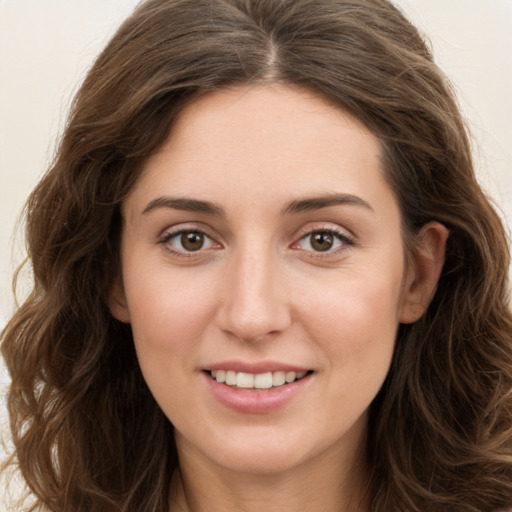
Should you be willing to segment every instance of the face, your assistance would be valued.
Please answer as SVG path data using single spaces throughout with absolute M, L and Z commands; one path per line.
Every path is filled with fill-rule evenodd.
M 399 322 L 412 319 L 408 299 L 415 278 L 405 266 L 399 207 L 382 171 L 380 142 L 354 118 L 306 90 L 277 86 L 228 89 L 201 97 L 182 112 L 165 144 L 146 163 L 142 175 L 123 206 L 122 279 L 112 301 L 113 316 L 131 324 L 142 373 L 160 406 L 174 426 L 180 455 L 236 471 L 269 472 L 289 470 L 328 456 L 345 457 L 356 452 L 365 434 L 368 408 L 383 382 L 389 367 Z

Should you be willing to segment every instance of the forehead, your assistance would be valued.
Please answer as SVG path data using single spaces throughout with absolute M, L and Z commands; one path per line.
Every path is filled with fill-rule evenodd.
M 294 153 L 290 153 L 289 149 L 301 148 L 300 156 L 304 157 L 303 152 L 313 150 L 312 158 L 319 156 L 317 152 L 319 145 L 332 148 L 342 141 L 340 137 L 351 134 L 353 144 L 363 144 L 368 154 L 369 144 L 376 153 L 380 153 L 380 142 L 358 119 L 318 94 L 310 90 L 291 85 L 270 84 L 263 86 L 241 86 L 228 88 L 201 96 L 186 107 L 178 116 L 172 128 L 170 136 L 161 149 L 167 149 L 178 144 L 193 146 L 195 140 L 202 148 L 221 152 L 228 157 L 234 153 L 236 149 L 247 150 L 257 146 L 262 157 L 273 151 L 281 159 L 285 156 L 293 158 Z M 219 148 L 218 142 L 225 143 Z
M 289 201 L 292 195 L 298 197 L 332 193 L 344 193 L 365 196 L 369 199 L 382 193 L 383 187 L 389 189 L 383 176 L 381 159 L 382 149 L 380 141 L 357 119 L 313 92 L 295 87 L 279 85 L 235 87 L 201 96 L 186 107 L 177 118 L 166 141 L 146 162 L 135 192 L 140 199 L 147 202 L 159 191 L 207 200 L 226 201 L 238 198 L 244 205 L 268 197 Z

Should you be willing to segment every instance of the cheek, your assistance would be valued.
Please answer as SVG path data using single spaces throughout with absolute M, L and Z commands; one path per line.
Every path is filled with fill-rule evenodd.
M 302 316 L 308 318 L 307 322 L 313 330 L 337 332 L 344 337 L 349 336 L 354 344 L 364 343 L 366 338 L 371 339 L 380 333 L 383 337 L 396 330 L 399 322 L 399 315 L 401 308 L 401 276 L 389 274 L 377 274 L 372 277 L 368 274 L 364 275 L 345 275 L 338 279 L 332 279 L 328 286 L 323 286 L 320 291 L 312 287 L 301 289 L 298 294 L 302 299 Z M 351 336 L 357 332 L 357 337 Z
M 368 272 L 363 275 L 354 273 L 345 274 L 338 280 L 334 280 L 320 293 L 302 291 L 302 309 L 303 327 L 307 330 L 309 339 L 314 340 L 320 357 L 333 372 L 339 389 L 348 389 L 355 390 L 359 386 L 369 386 L 369 393 L 377 392 L 388 371 L 394 348 L 399 321 L 402 276 L 391 272 Z
M 195 355 L 210 328 L 213 307 L 211 294 L 198 290 L 199 280 L 182 279 L 154 267 L 148 271 L 125 276 L 125 286 L 135 346 L 140 367 L 151 392 L 161 407 L 170 418 L 174 416 L 175 411 L 186 410 L 190 406 L 185 402 L 186 393 L 175 393 L 171 391 L 178 389 L 185 384 L 190 373 L 195 371 L 197 362 Z
M 187 393 L 173 393 L 169 390 L 177 389 L 184 385 L 188 376 L 196 369 L 197 361 L 194 357 L 210 329 L 212 313 L 212 295 L 208 290 L 212 288 L 202 279 L 181 278 L 175 273 L 171 274 L 168 267 L 164 268 L 153 265 L 142 272 L 139 266 L 136 273 L 125 275 L 125 288 L 131 320 L 134 342 L 140 367 L 145 379 L 155 398 L 167 415 L 172 418 L 174 411 L 186 406 L 179 397 L 185 397 Z
M 125 282 L 125 288 L 134 336 L 138 343 L 151 344 L 164 350 L 171 344 L 193 341 L 204 328 L 212 314 L 213 308 L 213 287 L 207 276 L 198 271 L 184 272 L 171 272 L 170 268 L 163 265 L 153 265 L 143 271 L 139 267 L 132 265 L 139 271 L 124 276 Z
M 311 414 L 312 418 L 322 417 L 322 422 L 325 426 L 325 439 L 334 439 L 359 421 L 365 421 L 365 413 L 379 391 L 388 373 L 392 358 L 398 325 L 398 316 L 401 279 L 388 272 L 383 278 L 381 273 L 363 274 L 345 273 L 322 287 L 323 294 L 310 285 L 308 293 L 302 289 L 301 316 L 311 346 L 316 353 L 321 379 L 325 386 L 316 402 L 316 408 Z

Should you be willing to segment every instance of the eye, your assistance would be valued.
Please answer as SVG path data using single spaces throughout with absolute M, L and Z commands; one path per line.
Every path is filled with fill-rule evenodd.
M 198 252 L 202 250 L 210 249 L 215 247 L 218 245 L 207 235 L 203 232 L 198 230 L 180 230 L 179 232 L 167 233 L 161 241 L 161 243 L 165 245 L 167 249 L 174 253 L 180 254 L 184 254 Z
M 347 245 L 353 245 L 353 241 L 344 234 L 334 230 L 317 230 L 309 233 L 304 236 L 297 242 L 296 246 L 301 249 L 309 251 L 324 253 L 329 252 L 333 252 Z

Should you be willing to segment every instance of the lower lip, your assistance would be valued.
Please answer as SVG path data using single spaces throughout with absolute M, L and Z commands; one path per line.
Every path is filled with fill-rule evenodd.
M 214 381 L 208 373 L 203 372 L 205 379 L 210 390 L 216 399 L 224 406 L 237 412 L 249 414 L 259 414 L 271 412 L 279 409 L 283 407 L 293 400 L 296 396 L 304 390 L 311 380 L 312 374 L 307 375 L 301 379 L 294 382 L 273 388 L 260 390 L 256 389 L 245 390 Z

